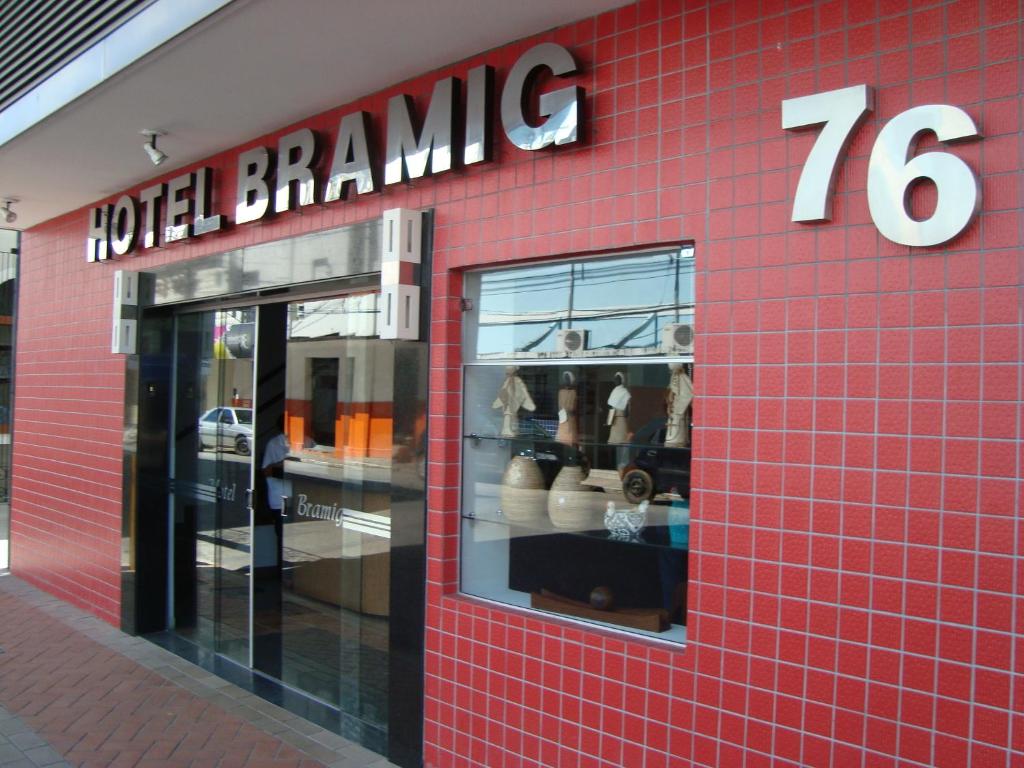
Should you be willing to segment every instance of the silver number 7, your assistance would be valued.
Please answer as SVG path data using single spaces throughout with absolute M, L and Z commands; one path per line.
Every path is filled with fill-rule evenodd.
M 789 130 L 824 125 L 809 154 L 800 176 L 793 205 L 792 222 L 831 220 L 833 188 L 840 161 L 857 128 L 874 106 L 874 91 L 868 86 L 864 84 L 785 100 L 782 103 L 782 128 Z

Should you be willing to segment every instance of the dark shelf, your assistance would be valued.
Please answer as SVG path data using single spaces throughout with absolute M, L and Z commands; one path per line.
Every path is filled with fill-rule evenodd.
M 518 529 L 524 532 L 522 536 L 513 536 L 509 538 L 523 538 L 557 534 L 609 542 L 614 545 L 635 546 L 681 551 L 689 551 L 689 544 L 680 542 L 677 535 L 677 541 L 673 541 L 673 530 L 676 526 L 665 524 L 650 525 L 641 530 L 635 538 L 615 538 L 604 528 L 577 530 L 558 528 L 545 519 L 535 524 L 526 524 L 510 521 L 503 517 L 490 515 L 478 516 L 463 514 L 463 519 L 485 522 L 506 526 L 511 529 Z
M 679 447 L 665 446 L 663 444 L 638 442 L 622 443 L 611 443 L 588 440 L 579 440 L 571 446 L 549 437 L 518 436 L 514 437 L 507 437 L 470 433 L 462 435 L 464 440 L 474 440 L 545 446 L 549 445 L 567 449 L 574 446 L 585 452 L 588 449 L 618 449 L 633 448 L 637 449 L 654 447 L 665 450 L 690 452 L 690 446 Z
M 685 624 L 686 607 L 685 602 L 688 565 L 688 549 L 675 549 L 664 546 L 640 546 L 610 538 L 606 533 L 602 536 L 581 535 L 571 532 L 558 532 L 544 535 L 510 538 L 509 543 L 510 570 L 508 585 L 510 589 L 533 594 L 547 592 L 572 600 L 589 603 L 593 589 L 602 587 L 609 591 L 618 607 L 633 609 L 660 609 L 666 611 L 672 624 Z

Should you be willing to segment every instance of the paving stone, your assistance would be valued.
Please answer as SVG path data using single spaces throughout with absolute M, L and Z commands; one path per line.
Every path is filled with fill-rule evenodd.
M 61 602 L 12 577 L 6 575 L 0 583 L 0 612 L 15 619 L 0 627 L 0 645 L 8 650 L 0 656 L 0 744 L 2 768 L 62 768 L 72 763 L 81 768 L 135 766 L 175 768 L 270 768 L 395 768 L 386 759 L 252 694 L 140 638 L 132 638 L 69 605 Z
M 277 734 L 290 729 L 286 724 L 272 718 L 260 716 L 253 719 L 249 722 L 254 726 L 270 734 Z
M 23 750 L 45 745 L 45 742 L 36 734 L 30 731 L 24 731 L 10 735 L 9 742 L 21 750 Z
M 44 745 L 25 750 L 24 754 L 31 762 L 37 766 L 51 766 L 63 762 L 63 758 L 58 752 L 48 745 Z
M 0 766 L 5 765 L 19 759 L 21 759 L 25 756 L 21 750 L 9 743 L 0 744 Z
M 297 717 L 296 720 L 289 722 L 290 726 L 297 732 L 306 736 L 317 732 L 322 729 L 318 726 L 310 722 Z
M 0 720 L 0 734 L 9 736 L 23 732 L 27 730 L 27 726 L 25 726 L 19 718 L 10 717 L 6 719 Z
M 320 732 L 310 735 L 311 739 L 332 750 L 339 751 L 352 743 L 332 731 L 321 730 Z

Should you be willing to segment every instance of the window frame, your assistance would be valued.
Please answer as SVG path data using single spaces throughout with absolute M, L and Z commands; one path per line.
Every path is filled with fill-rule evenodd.
M 489 603 L 508 611 L 523 611 L 527 616 L 559 622 L 566 622 L 589 631 L 610 632 L 633 640 L 652 641 L 679 650 L 687 644 L 686 627 L 688 609 L 684 607 L 682 629 L 671 637 L 550 611 L 473 593 L 465 588 L 466 547 L 468 542 L 467 521 L 475 519 L 475 515 L 466 515 L 467 472 L 468 468 L 465 458 L 466 440 L 473 437 L 467 429 L 468 418 L 467 397 L 469 372 L 476 368 L 514 365 L 537 367 L 595 366 L 619 364 L 632 367 L 641 365 L 679 363 L 689 365 L 695 381 L 697 365 L 695 351 L 684 354 L 637 354 L 594 356 L 586 358 L 552 355 L 534 358 L 516 356 L 480 358 L 477 341 L 480 324 L 477 320 L 481 304 L 482 276 L 532 267 L 575 264 L 597 264 L 603 261 L 675 253 L 681 258 L 691 260 L 692 290 L 688 301 L 665 306 L 678 314 L 688 310 L 690 323 L 696 325 L 696 249 L 692 241 L 673 246 L 620 251 L 605 254 L 575 255 L 538 262 L 480 266 L 464 272 L 463 295 L 464 307 L 470 309 L 462 323 L 460 371 L 459 454 L 460 459 L 458 512 L 459 516 L 458 573 L 458 592 L 460 596 Z M 690 578 L 687 547 L 687 557 L 683 583 L 684 590 L 688 590 Z M 662 424 L 642 445 L 650 444 L 667 427 Z M 688 446 L 692 479 L 693 441 L 691 433 Z M 695 392 L 693 400 L 694 406 L 698 398 Z

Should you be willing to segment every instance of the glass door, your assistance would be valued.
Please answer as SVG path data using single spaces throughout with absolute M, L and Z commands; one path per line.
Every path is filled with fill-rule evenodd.
M 250 517 L 250 490 L 253 484 L 255 311 L 254 307 L 183 314 L 177 317 L 175 333 L 173 494 L 170 568 L 173 593 L 169 623 L 177 634 L 248 667 L 250 663 L 250 632 L 252 525 Z
M 175 335 L 172 582 L 173 630 L 179 635 L 301 693 L 346 736 L 382 754 L 419 743 L 418 723 L 392 731 L 388 718 L 421 717 L 418 697 L 407 694 L 422 676 L 422 563 L 427 356 L 425 343 L 379 340 L 375 292 L 177 315 Z M 402 602 L 396 621 L 392 622 L 392 595 Z M 410 582 L 393 590 L 392 574 Z
M 382 753 L 386 748 L 388 707 L 392 459 L 395 447 L 395 343 L 377 339 L 374 294 L 290 303 L 282 320 L 285 337 L 284 427 L 288 454 L 283 463 L 282 553 L 279 652 L 273 672 L 285 683 L 338 708 L 343 733 Z

